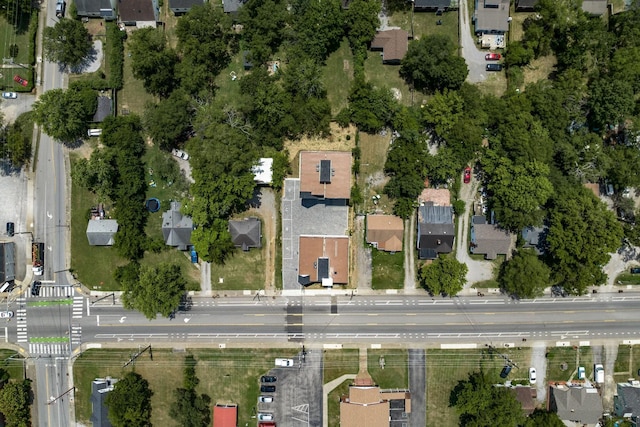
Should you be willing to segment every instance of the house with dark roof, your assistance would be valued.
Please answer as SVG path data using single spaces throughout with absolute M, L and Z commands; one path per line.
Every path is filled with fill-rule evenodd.
M 0 286 L 8 282 L 11 282 L 15 280 L 15 246 L 14 242 L 2 242 L 0 245 Z
M 237 404 L 227 404 L 217 403 L 213 408 L 213 427 L 237 427 Z
M 335 284 L 347 284 L 349 273 L 349 236 L 300 236 L 299 241 L 299 252 L 298 281 L 301 285 L 306 286 L 315 283 L 321 283 L 323 287 L 331 287 Z
M 601 16 L 605 14 L 607 10 L 607 6 L 608 0 L 582 0 L 582 10 L 586 13 L 593 16 Z
M 453 211 L 451 206 L 437 206 L 432 203 L 425 203 L 418 208 L 417 235 L 417 244 L 418 254 L 420 259 L 435 259 L 441 253 L 450 253 L 453 248 L 455 230 L 453 222 Z
M 347 205 L 350 196 L 351 186 L 351 179 L 352 157 L 351 152 L 337 151 L 301 151 L 300 156 L 299 168 L 300 186 L 300 196 L 303 204 L 312 205 L 319 202 L 336 205 Z
M 261 248 L 261 222 L 259 218 L 255 217 L 251 217 L 240 220 L 235 220 L 229 221 L 228 225 L 232 240 L 235 246 L 240 248 L 244 251 L 249 251 L 250 248 Z
M 509 14 L 510 0 L 476 0 L 476 5 L 474 14 L 475 30 L 475 34 L 505 34 L 509 29 Z
M 74 0 L 76 7 L 78 17 L 102 18 L 108 21 L 114 20 L 117 18 L 116 7 L 116 0 Z
M 474 254 L 484 254 L 486 260 L 491 260 L 496 259 L 498 255 L 509 255 L 511 246 L 511 234 L 495 225 L 487 223 L 482 216 L 477 221 L 475 215 L 472 219 L 471 236 L 470 251 Z
M 112 101 L 110 97 L 104 96 L 97 96 L 98 103 L 96 111 L 93 116 L 91 121 L 95 123 L 99 123 L 103 121 L 107 117 L 112 115 Z
M 86 231 L 89 244 L 93 246 L 112 246 L 114 243 L 114 237 L 118 230 L 118 224 L 116 219 L 90 219 Z
M 112 427 L 112 425 L 108 418 L 108 409 L 105 403 L 107 395 L 114 389 L 114 384 L 118 381 L 108 377 L 106 378 L 97 378 L 92 383 L 92 392 L 91 396 L 92 412 L 90 420 L 92 423 L 93 427 Z
M 127 26 L 135 26 L 138 28 L 150 27 L 155 28 L 159 18 L 159 9 L 157 0 L 118 0 L 118 6 L 119 22 Z
M 182 215 L 180 211 L 181 203 L 176 201 L 172 201 L 169 210 L 164 212 L 162 216 L 162 231 L 166 245 L 176 247 L 182 251 L 187 250 L 191 243 L 190 237 L 193 230 L 193 222 L 191 217 Z
M 366 241 L 380 251 L 397 252 L 402 251 L 403 247 L 403 241 L 404 227 L 403 220 L 399 217 L 391 215 L 367 215 L 366 220 Z
M 349 387 L 348 395 L 340 396 L 340 427 L 399 427 L 408 425 L 411 412 L 411 394 L 409 390 L 401 389 L 382 390 L 379 386 L 375 384 L 369 374 L 360 372 Z
M 446 12 L 449 8 L 457 6 L 455 1 L 449 0 L 413 0 L 414 11 L 433 11 L 439 13 Z
M 548 226 L 538 227 L 534 227 L 530 226 L 523 229 L 521 233 L 524 243 L 523 248 L 528 249 L 534 249 L 538 255 L 542 255 L 545 251 L 545 239 L 548 232 Z
M 614 411 L 616 416 L 625 418 L 632 422 L 636 426 L 640 424 L 640 381 L 630 380 L 629 382 L 623 383 L 617 383 L 616 394 L 614 397 Z
M 189 12 L 192 7 L 202 5 L 204 4 L 204 0 L 169 0 L 169 7 L 172 12 L 177 16 L 183 15 Z
M 380 51 L 381 53 L 383 64 L 399 65 L 406 54 L 408 50 L 408 32 L 401 29 L 389 29 L 391 30 L 378 31 L 376 35 L 371 43 L 370 48 L 373 51 Z
M 535 10 L 535 6 L 538 4 L 539 0 L 516 0 L 515 5 L 515 11 L 518 12 L 530 12 Z
M 552 384 L 549 388 L 549 396 L 548 403 L 549 411 L 555 412 L 558 416 L 565 424 L 572 423 L 582 426 L 596 425 L 603 414 L 603 404 L 597 388 L 593 387 L 587 387 L 583 385 L 577 386 L 570 386 L 566 384 Z
M 537 405 L 535 400 L 537 395 L 536 387 L 534 387 L 519 385 L 509 387 L 509 391 L 515 395 L 517 401 L 521 404 L 524 414 L 528 416 L 535 411 Z

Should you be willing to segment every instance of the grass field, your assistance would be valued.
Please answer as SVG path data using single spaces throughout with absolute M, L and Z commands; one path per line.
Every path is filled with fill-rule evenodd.
M 547 356 L 547 370 L 546 377 L 548 381 L 567 381 L 571 379 L 577 379 L 577 369 L 579 365 L 585 367 L 587 377 L 592 375 L 593 365 L 591 347 L 553 347 L 548 349 Z
M 211 286 L 212 290 L 222 293 L 226 290 L 243 290 L 247 289 L 252 290 L 264 289 L 265 283 L 265 252 L 267 249 L 263 238 L 263 247 L 260 249 L 253 248 L 248 252 L 244 252 L 239 249 L 235 250 L 230 257 L 226 260 L 224 265 L 211 263 Z
M 247 423 L 256 424 L 251 412 L 259 394 L 259 376 L 268 372 L 273 366 L 273 358 L 286 356 L 287 350 L 275 349 L 247 349 L 201 350 L 194 349 L 189 351 L 197 360 L 196 371 L 200 381 L 197 390 L 210 396 L 213 402 L 232 402 L 238 404 L 238 425 L 243 426 Z M 154 394 L 152 398 L 152 425 L 168 427 L 177 426 L 168 413 L 174 389 L 182 386 L 182 374 L 184 358 L 187 352 L 177 350 L 153 349 L 153 361 L 146 352 L 135 361 L 135 371 L 144 377 L 149 383 Z M 74 367 L 74 374 L 76 390 L 76 414 L 78 421 L 87 423 L 91 415 L 91 382 L 94 378 L 109 376 L 117 379 L 132 368 L 121 368 L 138 349 L 124 349 L 122 350 L 88 350 L 75 360 Z
M 413 13 L 413 27 L 414 37 L 418 39 L 425 36 L 437 34 L 438 35 L 445 35 L 451 39 L 455 46 L 459 45 L 458 16 L 458 11 L 454 10 L 445 13 L 439 16 L 432 12 L 417 12 Z M 389 25 L 394 26 L 398 26 L 406 31 L 411 35 L 411 11 L 395 12 L 390 18 Z M 441 21 L 441 25 L 437 25 L 437 21 Z
M 386 65 L 382 63 L 382 58 L 379 52 L 373 52 L 369 51 L 365 63 L 365 73 L 367 80 L 371 82 L 374 86 L 381 88 L 394 89 L 399 89 L 401 96 L 400 103 L 405 105 L 420 104 L 424 97 L 419 91 L 413 91 L 413 102 L 412 99 L 412 93 L 409 87 L 399 74 L 400 67 L 397 65 Z
M 638 274 L 622 273 L 616 277 L 616 283 L 622 284 L 625 285 L 639 285 L 640 283 L 640 275 Z
M 106 291 L 118 290 L 118 286 L 113 277 L 113 273 L 118 266 L 124 265 L 128 262 L 119 256 L 112 247 L 89 246 L 86 234 L 86 229 L 90 208 L 98 203 L 97 198 L 91 193 L 72 182 L 71 206 L 71 269 L 79 280 L 88 288 Z M 145 253 L 145 258 L 140 262 L 144 265 L 156 265 L 160 262 L 175 262 L 181 266 L 191 289 L 195 283 L 199 283 L 200 272 L 191 263 L 188 257 L 176 250 L 169 248 L 159 253 Z M 148 234 L 153 235 L 161 235 L 161 212 L 149 217 Z M 77 157 L 72 155 L 72 165 Z M 166 210 L 167 205 L 163 205 L 161 211 Z M 153 228 L 154 223 L 157 229 Z M 107 210 L 111 208 L 107 206 Z
M 639 378 L 638 371 L 640 368 L 640 346 L 634 346 L 622 345 L 618 347 L 617 358 L 614 367 L 614 378 L 615 382 L 625 382 L 630 378 Z
M 359 146 L 361 150 L 361 162 L 359 178 L 359 184 L 363 192 L 364 201 L 363 208 L 365 212 L 383 211 L 385 213 L 391 213 L 393 209 L 393 205 L 387 196 L 383 194 L 383 189 L 387 179 L 384 174 L 384 166 L 390 145 L 390 135 L 383 136 L 378 134 L 373 135 L 362 132 L 359 135 Z M 374 206 L 372 197 L 376 195 L 382 196 Z
M 427 350 L 427 383 L 427 426 L 437 427 L 458 425 L 458 417 L 454 409 L 448 406 L 451 391 L 460 380 L 466 380 L 469 373 L 482 369 L 497 383 L 504 381 L 499 378 L 499 373 L 504 365 L 504 360 L 496 354 L 488 354 L 482 349 L 472 349 L 468 350 Z M 521 368 L 520 369 L 513 368 L 509 380 L 518 380 L 527 378 L 531 352 L 528 348 L 518 349 L 514 348 L 507 350 L 501 350 L 502 354 L 506 355 Z
M 323 355 L 323 382 L 327 383 L 346 374 L 357 374 L 359 369 L 359 364 L 358 360 L 359 352 L 357 349 L 344 349 L 340 350 L 324 350 Z
M 17 46 L 17 56 L 14 57 L 14 63 L 27 64 L 29 55 L 29 37 L 28 32 L 29 22 L 31 18 L 37 19 L 37 14 L 35 13 L 32 15 L 17 15 L 11 23 L 3 16 L 0 17 L 0 39 L 3 41 L 0 44 L 0 52 L 1 58 L 10 58 L 11 46 L 13 45 Z
M 374 290 L 383 289 L 402 289 L 404 286 L 404 269 L 403 264 L 404 256 L 404 252 L 397 252 L 393 254 L 375 249 L 372 249 L 372 287 Z
M 221 105 L 239 107 L 240 93 L 240 80 L 246 73 L 243 66 L 243 60 L 242 51 L 241 51 L 232 57 L 230 63 L 215 79 L 215 83 L 218 88 L 215 95 L 217 101 L 221 102 Z M 233 73 L 237 77 L 234 81 L 232 77 Z
M 12 350 L 6 349 L 0 349 L 0 368 L 5 370 L 8 372 L 11 379 L 20 380 L 24 379 L 24 367 L 23 363 L 24 359 L 16 352 Z
M 326 61 L 326 65 L 323 70 L 323 82 L 327 91 L 327 97 L 330 103 L 332 110 L 332 114 L 336 114 L 343 108 L 347 106 L 347 100 L 353 78 L 353 56 L 347 39 L 345 38 L 336 52 L 332 53 Z
M 146 92 L 142 81 L 135 78 L 132 71 L 132 61 L 127 43 L 125 43 L 124 61 L 123 70 L 123 89 L 119 91 L 118 100 L 118 115 L 123 114 L 126 112 L 142 115 L 147 102 L 154 101 L 154 97 Z
M 408 367 L 407 369 L 408 358 L 407 351 L 398 349 L 368 349 L 367 354 L 367 367 L 368 371 L 375 383 L 383 389 L 398 388 L 408 388 Z

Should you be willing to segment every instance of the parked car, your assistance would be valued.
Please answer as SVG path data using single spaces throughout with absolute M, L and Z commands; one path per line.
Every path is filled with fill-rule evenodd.
M 464 170 L 464 183 L 466 184 L 470 182 L 471 178 L 471 168 L 467 166 Z
M 585 368 L 583 367 L 579 367 L 578 370 L 578 379 L 585 379 Z
M 278 379 L 274 376 L 262 376 L 261 378 L 261 382 L 264 383 L 270 383 L 278 381 L 276 380 Z
M 31 295 L 34 296 L 38 296 L 40 292 L 41 284 L 41 282 L 39 281 L 34 281 L 31 288 Z
M 28 85 L 28 81 L 18 75 L 15 75 L 13 78 L 14 81 L 19 84 L 25 87 Z
M 485 60 L 489 61 L 490 60 L 499 60 L 501 59 L 501 55 L 497 53 L 489 53 L 485 55 Z
M 511 372 L 512 368 L 510 365 L 505 365 L 502 370 L 500 374 L 500 377 L 504 379 L 506 379 L 510 372 Z
M 487 64 L 486 66 L 486 70 L 489 71 L 493 71 L 497 72 L 502 71 L 502 65 L 500 64 Z
M 6 233 L 8 237 L 13 237 L 15 233 L 15 226 L 13 222 L 7 222 L 6 225 Z
M 16 92 L 3 92 L 2 94 L 2 98 L 7 99 L 17 99 L 18 96 Z
M 630 273 L 633 274 L 640 274 L 640 267 L 634 267 L 630 269 Z
M 63 18 L 65 13 L 66 5 L 66 3 L 62 0 L 58 0 L 56 4 L 56 17 L 61 18 Z
M 532 368 L 529 368 L 529 380 L 530 384 L 535 384 L 537 379 L 537 373 L 535 368 L 534 367 L 530 367 Z
M 258 413 L 258 420 L 261 421 L 271 421 L 274 419 L 272 413 Z
M 260 392 L 265 393 L 272 393 L 276 391 L 276 386 L 272 385 L 262 385 L 260 388 Z
M 188 160 L 189 159 L 189 155 L 185 152 L 181 150 L 175 149 L 173 149 L 172 152 L 173 155 L 179 158 L 184 160 Z
M 14 312 L 12 311 L 3 311 L 1 312 L 0 313 L 0 318 L 12 318 L 14 316 Z
M 272 403 L 274 399 L 273 400 L 273 396 L 259 396 L 258 401 L 261 403 Z

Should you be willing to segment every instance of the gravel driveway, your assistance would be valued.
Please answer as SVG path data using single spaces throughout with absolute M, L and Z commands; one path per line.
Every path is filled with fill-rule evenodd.
M 471 24 L 468 12 L 468 0 L 460 0 L 459 14 L 460 28 L 460 33 L 461 55 L 465 60 L 469 69 L 469 73 L 466 80 L 471 83 L 484 82 L 487 78 L 485 52 L 478 49 L 476 44 L 476 40 L 472 37 L 471 28 Z
M 32 106 L 36 99 L 35 95 L 23 93 L 19 93 L 17 99 L 3 99 L 0 105 L 0 109 L 7 123 L 13 123 L 19 115 L 32 110 Z
M 536 382 L 537 398 L 538 402 L 545 402 L 547 390 L 546 383 L 547 360 L 545 356 L 546 352 L 546 345 L 542 342 L 535 342 L 532 349 L 530 366 L 536 369 L 537 378 Z

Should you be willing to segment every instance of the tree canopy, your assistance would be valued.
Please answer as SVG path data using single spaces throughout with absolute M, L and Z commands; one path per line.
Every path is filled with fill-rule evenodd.
M 467 265 L 458 261 L 454 256 L 440 256 L 430 264 L 425 264 L 420 271 L 420 277 L 422 286 L 432 294 L 437 295 L 441 295 L 454 296 L 463 289 L 466 282 L 466 275 L 468 271 Z
M 293 31 L 291 43 L 295 54 L 309 57 L 317 61 L 322 62 L 334 51 L 338 48 L 343 37 L 345 24 L 340 0 L 294 0 L 292 4 L 292 23 Z
M 468 75 L 468 69 L 463 58 L 454 53 L 456 48 L 448 37 L 443 35 L 430 35 L 410 43 L 408 51 L 401 63 L 400 74 L 409 83 L 414 85 L 416 89 L 430 92 L 441 91 L 445 89 L 459 89 Z
M 550 283 L 550 269 L 541 261 L 533 250 L 521 249 L 509 260 L 503 264 L 499 276 L 499 281 L 501 288 L 509 294 L 521 298 L 532 298 L 542 296 L 544 289 L 548 287 Z
M 52 27 L 48 26 L 44 28 L 43 38 L 43 46 L 45 57 L 49 60 L 60 64 L 73 70 L 81 66 L 88 58 L 92 50 L 92 43 L 90 34 L 83 24 L 79 20 L 71 19 L 61 19 Z
M 179 265 L 164 263 L 154 267 L 142 266 L 136 280 L 136 275 L 126 276 L 120 282 L 123 291 L 122 300 L 125 308 L 138 310 L 149 319 L 155 319 L 158 314 L 168 318 L 172 315 L 179 306 L 186 290 L 186 281 L 183 276 Z
M 31 411 L 32 393 L 31 382 L 29 379 L 20 381 L 10 381 L 4 385 L 0 391 L 0 412 L 4 415 L 5 427 L 27 427 L 31 426 Z
M 171 93 L 169 97 L 160 101 L 159 103 L 151 103 L 147 105 L 143 120 L 144 126 L 148 134 L 159 147 L 165 151 L 169 151 L 173 148 L 177 148 L 178 144 L 186 139 L 188 131 L 191 127 L 192 111 L 193 108 L 191 99 L 183 90 L 179 89 Z
M 200 380 L 196 375 L 195 367 L 197 362 L 193 355 L 189 355 L 185 357 L 185 365 L 183 373 L 183 386 L 174 390 L 174 398 L 169 410 L 171 417 L 183 427 L 205 427 L 211 425 L 211 413 L 210 406 L 211 398 L 205 394 L 198 395 L 195 389 Z
M 62 142 L 73 142 L 85 136 L 88 128 L 87 122 L 95 113 L 97 106 L 97 93 L 91 89 L 83 88 L 78 88 L 72 85 L 68 90 L 56 89 L 50 90 L 42 94 L 33 106 L 34 121 L 51 137 Z
M 142 28 L 132 33 L 128 43 L 132 61 L 132 69 L 134 77 L 143 81 L 144 87 L 149 93 L 163 97 L 167 97 L 175 88 L 177 84 L 177 78 L 175 70 L 176 65 L 179 59 L 175 51 L 167 47 L 166 42 L 166 37 L 162 29 L 150 28 Z
M 153 394 L 146 379 L 134 372 L 128 372 L 114 384 L 114 389 L 107 395 L 105 403 L 108 408 L 108 418 L 114 427 L 151 427 L 151 398 Z

